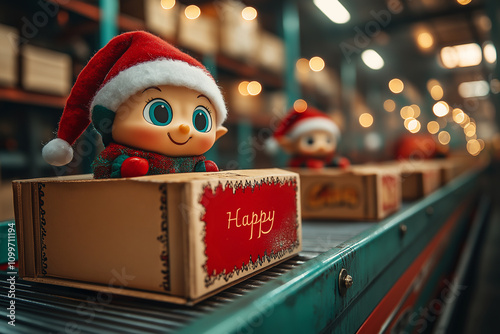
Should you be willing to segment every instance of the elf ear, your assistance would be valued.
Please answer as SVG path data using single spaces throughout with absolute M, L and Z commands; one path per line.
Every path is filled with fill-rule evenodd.
M 104 146 L 107 146 L 112 140 L 112 126 L 116 114 L 112 111 L 100 105 L 95 105 L 92 111 L 92 115 L 91 119 L 94 127 L 101 135 Z
M 221 126 L 217 128 L 216 133 L 216 141 L 221 137 L 227 133 L 228 131 L 228 129 L 222 126 Z
M 280 136 L 282 137 L 278 137 L 277 140 L 279 144 L 285 152 L 289 153 L 293 153 L 294 149 L 294 141 L 289 138 L 285 136 Z

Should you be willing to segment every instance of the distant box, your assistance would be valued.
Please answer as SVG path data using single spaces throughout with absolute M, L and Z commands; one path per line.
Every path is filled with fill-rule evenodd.
M 263 169 L 204 173 L 187 173 L 120 179 L 95 180 L 88 176 L 36 179 L 13 182 L 20 263 L 19 275 L 24 279 L 45 283 L 75 287 L 178 303 L 193 303 L 298 253 L 301 249 L 301 224 L 298 174 L 278 169 Z
M 400 169 L 402 185 L 402 190 L 403 200 L 407 200 L 409 201 L 419 199 L 426 196 L 441 187 L 442 183 L 442 169 L 440 165 L 433 161 L 419 160 L 414 161 L 404 161 L 394 162 L 394 165 Z
M 18 42 L 19 35 L 17 29 L 4 25 L 0 25 L 0 85 L 10 87 L 15 86 L 18 82 Z
M 291 169 L 300 174 L 301 186 L 302 218 L 307 219 L 352 220 L 379 220 L 398 210 L 401 204 L 400 176 L 397 169 L 389 167 L 360 166 L 345 170 L 334 168 L 327 168 L 319 170 L 305 169 Z
M 57 95 L 66 95 L 70 92 L 72 84 L 72 64 L 71 57 L 66 54 L 30 45 L 24 45 L 22 48 L 22 82 L 23 88 L 29 91 L 33 91 Z
M 197 19 L 188 19 L 184 14 L 183 5 L 179 11 L 179 25 L 178 44 L 181 46 L 203 54 L 214 55 L 218 49 L 218 24 L 216 18 L 202 13 Z
M 284 43 L 282 39 L 272 34 L 265 31 L 261 31 L 260 38 L 258 58 L 258 63 L 264 68 L 268 70 L 272 71 L 276 73 L 280 73 L 284 72 L 285 56 Z
M 259 26 L 257 20 L 250 21 L 243 19 L 241 12 L 245 7 L 242 3 L 234 1 L 217 1 L 215 4 L 218 14 L 220 25 L 220 52 L 223 54 L 233 58 L 244 60 L 249 63 L 255 63 L 258 57 L 258 53 L 260 46 L 260 39 Z
M 179 16 L 179 6 L 177 5 L 169 9 L 164 9 L 161 4 L 161 1 L 157 0 L 136 0 L 132 1 L 128 0 L 120 0 L 120 11 L 124 14 L 138 19 L 144 22 L 147 29 L 149 31 L 171 41 L 175 40 L 177 36 Z

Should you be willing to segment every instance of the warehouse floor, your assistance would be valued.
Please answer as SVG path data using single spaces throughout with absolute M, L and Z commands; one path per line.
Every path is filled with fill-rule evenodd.
M 498 333 L 500 310 L 500 191 L 500 166 L 498 163 L 492 171 L 488 189 L 491 194 L 492 204 L 492 210 L 476 260 L 475 272 L 468 288 L 468 299 L 464 305 L 462 333 L 465 334 L 488 333 Z

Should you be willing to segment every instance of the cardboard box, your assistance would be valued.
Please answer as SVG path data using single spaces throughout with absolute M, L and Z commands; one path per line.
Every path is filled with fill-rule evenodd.
M 30 45 L 24 45 L 22 49 L 22 82 L 23 86 L 26 90 L 58 95 L 68 95 L 72 85 L 72 72 L 71 57 L 66 54 Z
M 441 167 L 433 161 L 427 161 L 402 161 L 397 163 L 401 171 L 402 193 L 403 200 L 407 200 L 409 201 L 418 199 L 423 197 L 438 189 L 442 184 L 442 174 Z
M 186 173 L 122 179 L 93 180 L 90 176 L 37 179 L 14 182 L 14 192 L 20 264 L 19 274 L 23 279 L 179 303 L 194 303 L 224 288 L 298 253 L 301 249 L 301 224 L 298 174 L 278 169 L 263 169 L 219 172 L 215 173 Z
M 322 219 L 371 220 L 379 220 L 398 210 L 401 204 L 400 176 L 397 169 L 388 167 L 383 168 L 370 166 L 364 167 L 353 167 L 347 171 L 335 168 L 328 168 L 320 170 L 304 169 L 292 169 L 300 174 L 301 184 L 302 218 L 307 219 Z
M 203 54 L 214 55 L 218 49 L 218 28 L 217 19 L 209 16 L 202 13 L 196 20 L 188 19 L 184 14 L 184 5 L 180 11 L 178 43 L 182 46 Z
M 238 1 L 217 1 L 215 4 L 218 14 L 220 25 L 220 52 L 230 57 L 244 60 L 250 63 L 256 62 L 258 55 L 258 51 L 260 47 L 260 35 L 258 21 L 254 20 L 249 21 L 242 18 L 241 12 L 246 6 Z
M 173 8 L 166 10 L 162 8 L 160 2 L 156 0 L 145 0 L 144 5 L 144 17 L 147 29 L 153 32 L 159 34 L 164 38 L 173 39 L 176 37 L 176 33 L 178 29 L 179 6 L 174 6 Z
M 276 73 L 284 73 L 285 56 L 284 43 L 282 39 L 272 34 L 265 31 L 261 31 L 258 57 L 258 61 L 261 66 L 267 69 Z
M 18 40 L 19 36 L 16 28 L 3 25 L 0 25 L 0 85 L 5 86 L 12 87 L 16 85 L 18 81 Z
M 139 23 L 144 22 L 147 30 L 157 35 L 170 41 L 175 41 L 177 34 L 180 9 L 179 4 L 169 9 L 164 9 L 161 4 L 161 1 L 155 0 L 120 0 L 119 6 L 121 14 L 134 18 L 139 19 Z

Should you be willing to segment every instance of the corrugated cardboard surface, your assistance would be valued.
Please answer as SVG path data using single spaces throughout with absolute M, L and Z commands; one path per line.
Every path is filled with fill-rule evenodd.
M 298 183 L 296 174 L 276 169 L 210 173 L 191 173 L 111 180 L 93 180 L 86 177 L 49 178 L 15 182 L 16 220 L 19 238 L 20 264 L 20 276 L 45 282 L 96 289 L 105 288 L 119 293 L 122 287 L 125 294 L 178 302 L 188 302 L 205 297 L 223 287 L 236 282 L 246 275 L 253 275 L 267 266 L 277 263 L 300 251 L 300 203 L 295 195 L 297 211 L 298 246 L 284 256 L 264 263 L 252 270 L 247 270 L 210 286 L 204 284 L 206 274 L 202 271 L 205 245 L 202 237 L 204 229 L 200 219 L 203 208 L 199 202 L 202 190 L 208 185 L 215 186 L 219 184 L 259 184 L 271 176 L 275 179 L 294 180 Z
M 377 168 L 370 166 L 354 167 L 348 170 L 344 170 L 333 168 L 328 168 L 320 170 L 302 169 L 292 169 L 300 174 L 301 181 L 302 211 L 303 218 L 319 219 L 373 220 L 382 218 L 397 210 L 400 206 L 401 201 L 399 175 L 394 168 Z M 392 180 L 390 184 L 384 181 L 384 178 Z

